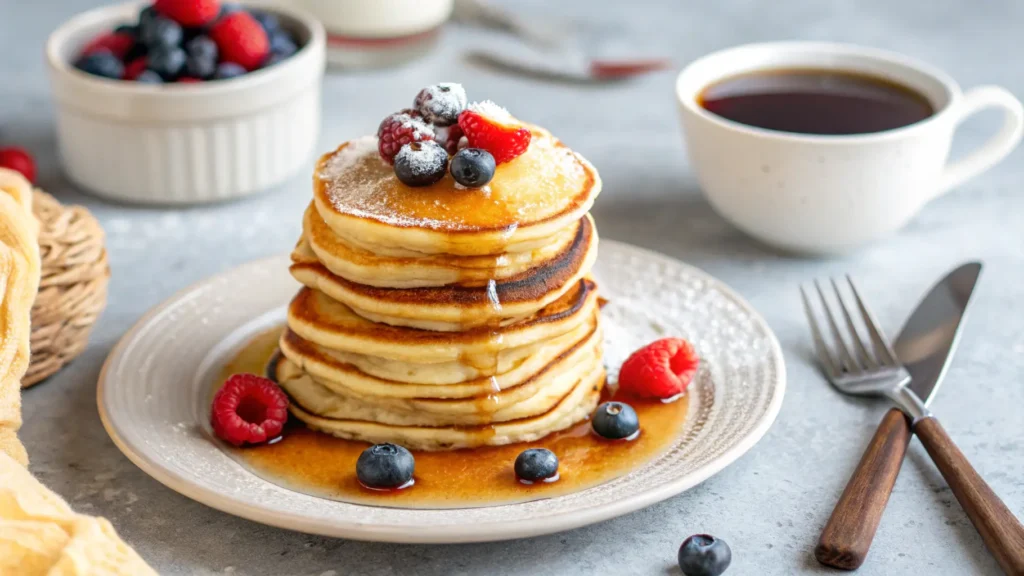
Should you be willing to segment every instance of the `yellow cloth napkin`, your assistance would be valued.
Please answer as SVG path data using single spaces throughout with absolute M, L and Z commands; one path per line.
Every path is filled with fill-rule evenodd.
M 26 470 L 27 456 L 16 435 L 21 424 L 20 381 L 29 363 L 30 311 L 38 289 L 40 268 L 37 240 L 37 225 L 31 211 L 32 187 L 19 173 L 0 168 L 0 576 L 147 575 L 156 574 L 117 534 L 106 519 L 77 514 L 58 496 L 44 487 Z

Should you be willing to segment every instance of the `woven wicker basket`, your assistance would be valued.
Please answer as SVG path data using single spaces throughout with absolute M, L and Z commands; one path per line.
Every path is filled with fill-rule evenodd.
M 41 279 L 39 292 L 32 309 L 31 351 L 32 355 L 29 369 L 23 380 L 23 387 L 29 387 L 47 378 L 80 354 L 86 347 L 91 330 L 106 303 L 109 268 L 104 242 L 104 230 L 86 208 L 79 206 L 64 206 L 47 193 L 37 189 L 34 193 L 33 211 L 40 224 L 39 237 L 41 264 Z

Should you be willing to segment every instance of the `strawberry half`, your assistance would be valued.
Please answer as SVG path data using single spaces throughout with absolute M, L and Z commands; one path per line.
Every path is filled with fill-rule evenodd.
M 466 136 L 470 147 L 483 149 L 492 154 L 498 164 L 509 162 L 524 153 L 529 146 L 532 134 L 526 127 L 503 108 L 490 101 L 472 104 L 459 115 L 458 124 Z

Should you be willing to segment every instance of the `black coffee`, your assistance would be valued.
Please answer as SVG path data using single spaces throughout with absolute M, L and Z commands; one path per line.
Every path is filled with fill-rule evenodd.
M 811 69 L 781 69 L 740 75 L 720 81 L 705 88 L 698 97 L 699 104 L 708 111 L 733 121 L 752 126 L 786 132 L 828 135 L 845 135 L 878 132 L 907 126 L 929 117 L 936 112 L 930 102 L 921 94 L 907 87 L 879 77 L 839 70 Z

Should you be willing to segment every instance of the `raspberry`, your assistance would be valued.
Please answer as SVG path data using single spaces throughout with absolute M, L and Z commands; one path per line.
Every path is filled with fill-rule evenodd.
M 449 126 L 457 123 L 459 116 L 465 108 L 467 103 L 466 92 L 460 83 L 441 83 L 425 88 L 419 92 L 414 101 L 414 109 L 418 111 L 426 121 L 437 126 Z
M 147 68 L 148 62 L 145 57 L 140 57 L 126 64 L 124 71 L 124 79 L 129 80 L 136 80 Z
M 635 352 L 623 363 L 619 375 L 619 388 L 625 393 L 639 397 L 667 399 L 684 393 L 695 375 L 699 362 L 695 351 L 690 343 L 680 338 L 665 338 L 653 342 Z
M 267 34 L 263 27 L 247 12 L 242 11 L 232 13 L 219 20 L 211 29 L 209 35 L 218 46 L 221 62 L 229 62 L 238 64 L 250 71 L 259 68 L 266 60 L 270 52 L 270 46 Z
M 233 445 L 240 446 L 246 443 L 253 444 L 263 443 L 280 435 L 288 416 L 288 398 L 273 381 L 251 374 L 237 374 L 230 377 L 214 397 L 211 412 L 211 423 L 217 436 Z
M 29 152 L 22 148 L 12 146 L 0 148 L 0 168 L 6 168 L 11 169 L 20 173 L 28 180 L 34 184 L 36 175 L 36 167 L 34 159 Z
M 104 49 L 116 56 L 123 59 L 127 53 L 131 50 L 135 43 L 133 36 L 128 33 L 118 33 L 106 33 L 96 37 L 85 46 L 81 52 L 80 57 L 84 57 Z
M 458 123 L 468 139 L 469 146 L 484 149 L 491 153 L 498 164 L 506 163 L 521 155 L 527 150 L 532 136 L 530 131 L 504 109 L 490 101 L 473 104 L 459 116 Z
M 435 140 L 442 144 L 448 153 L 453 156 L 459 149 L 459 142 L 465 136 L 459 124 L 452 124 L 451 126 L 441 127 L 434 128 L 435 134 Z
M 154 0 L 153 5 L 157 12 L 175 21 L 184 26 L 197 27 L 211 22 L 220 14 L 220 0 Z
M 422 141 L 432 141 L 436 138 L 434 130 L 421 119 L 418 113 L 412 110 L 407 109 L 400 112 L 392 114 L 385 118 L 379 126 L 377 134 L 378 138 L 378 149 L 382 158 L 390 164 L 394 164 L 394 157 L 405 144 Z

